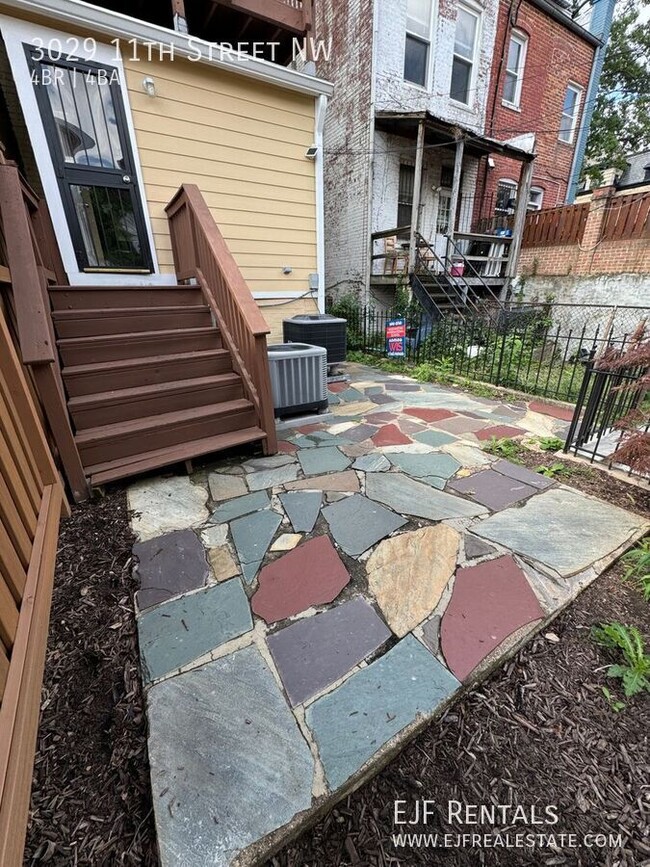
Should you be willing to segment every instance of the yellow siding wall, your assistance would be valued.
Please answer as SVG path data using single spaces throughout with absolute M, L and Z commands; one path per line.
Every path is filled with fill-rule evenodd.
M 124 62 L 134 125 L 159 264 L 164 272 L 173 273 L 173 261 L 164 208 L 183 181 L 198 184 L 252 292 L 308 291 L 308 275 L 317 270 L 314 163 L 305 158 L 305 151 L 314 141 L 314 99 L 203 65 L 180 59 L 169 62 L 142 60 L 137 62 L 125 57 Z M 264 310 L 269 322 L 314 307 L 312 300 Z M 155 97 L 145 94 L 141 82 L 149 75 L 155 81 Z M 286 264 L 294 269 L 288 276 L 281 272 Z

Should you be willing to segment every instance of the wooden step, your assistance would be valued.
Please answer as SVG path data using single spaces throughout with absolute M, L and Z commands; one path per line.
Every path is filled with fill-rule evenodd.
M 89 429 L 79 432 L 75 438 L 84 468 L 142 454 L 143 449 L 156 450 L 208 437 L 256 426 L 258 421 L 254 407 L 249 401 L 241 399 L 208 406 L 167 413 Z
M 212 323 L 211 315 L 208 307 L 204 305 L 182 306 L 143 308 L 122 308 L 71 310 L 55 310 L 52 315 L 57 338 L 77 338 L 91 336 L 101 336 L 122 333 L 167 330 L 177 328 L 209 327 Z
M 218 375 L 134 387 L 74 397 L 67 403 L 77 431 L 118 423 L 124 421 L 228 401 L 242 399 L 244 395 L 241 377 L 231 372 Z
M 252 426 L 243 429 L 195 440 L 170 447 L 143 452 L 130 458 L 105 463 L 87 467 L 86 471 L 93 486 L 97 486 L 190 459 L 239 447 L 266 439 L 266 434 L 258 427 Z
M 204 328 L 171 329 L 158 331 L 133 332 L 124 334 L 78 338 L 65 338 L 58 341 L 60 355 L 64 365 L 80 365 L 108 361 L 122 360 L 221 348 L 221 339 L 218 329 L 211 327 Z
M 152 385 L 231 372 L 232 362 L 229 352 L 224 349 L 196 351 L 114 361 L 65 367 L 62 372 L 68 396 L 73 397 L 141 386 Z
M 78 310 L 120 308 L 145 308 L 179 306 L 195 306 L 203 304 L 202 290 L 195 285 L 171 285 L 151 286 L 121 286 L 53 286 L 48 289 L 53 310 Z

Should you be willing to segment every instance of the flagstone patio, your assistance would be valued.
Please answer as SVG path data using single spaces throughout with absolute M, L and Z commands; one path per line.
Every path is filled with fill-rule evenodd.
M 331 384 L 331 414 L 300 426 L 280 425 L 280 454 L 269 458 L 233 459 L 184 477 L 145 479 L 128 488 L 140 586 L 137 596 L 139 640 L 149 719 L 149 750 L 154 805 L 162 867 L 257 864 L 291 832 L 368 777 L 457 694 L 532 635 L 650 527 L 641 518 L 481 451 L 481 442 L 493 436 L 518 436 L 541 431 L 561 436 L 567 425 L 565 411 L 539 403 L 510 405 L 350 365 L 351 381 Z

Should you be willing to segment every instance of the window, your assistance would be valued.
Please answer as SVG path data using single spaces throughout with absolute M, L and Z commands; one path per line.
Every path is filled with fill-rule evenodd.
M 432 0 L 407 0 L 407 14 L 404 68 L 404 76 L 406 80 L 424 87 L 427 83 L 430 47 L 431 33 Z
M 527 207 L 528 211 L 536 211 L 541 210 L 543 200 L 544 190 L 533 186 L 530 191 Z
M 411 222 L 414 190 L 415 170 L 414 165 L 402 164 L 401 163 L 399 173 L 398 205 L 397 222 L 397 227 L 410 226 Z M 408 233 L 400 236 L 401 237 L 408 237 Z
M 527 40 L 523 34 L 513 33 L 510 39 L 503 90 L 503 101 L 510 106 L 519 107 L 520 103 L 526 54 Z
M 478 14 L 459 4 L 457 15 L 450 94 L 451 98 L 462 103 L 469 104 L 474 76 L 474 68 L 480 18 Z
M 514 209 L 517 190 L 517 183 L 507 179 L 503 179 L 498 182 L 496 193 L 495 206 L 495 213 L 501 214 L 506 213 L 514 213 Z
M 574 135 L 578 119 L 582 89 L 574 85 L 568 84 L 560 121 L 559 140 L 569 144 L 573 142 Z

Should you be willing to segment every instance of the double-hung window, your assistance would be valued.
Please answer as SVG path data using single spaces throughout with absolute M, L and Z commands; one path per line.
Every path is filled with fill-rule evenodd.
M 457 11 L 452 70 L 450 97 L 454 100 L 468 105 L 471 100 L 471 94 L 474 84 L 476 59 L 480 22 L 480 14 L 469 7 L 459 4 Z
M 404 71 L 404 79 L 415 84 L 425 87 L 427 83 L 431 46 L 432 0 L 407 0 L 407 14 Z
M 575 131 L 577 125 L 582 93 L 582 89 L 576 85 L 569 84 L 566 93 L 561 116 L 559 134 L 559 140 L 569 144 L 573 142 Z
M 527 40 L 523 34 L 513 32 L 510 38 L 505 74 L 502 98 L 504 103 L 512 107 L 518 108 L 520 104 L 526 54 Z

